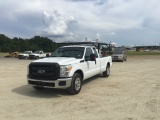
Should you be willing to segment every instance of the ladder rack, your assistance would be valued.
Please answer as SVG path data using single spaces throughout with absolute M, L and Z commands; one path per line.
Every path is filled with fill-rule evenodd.
M 98 50 L 99 53 L 99 50 L 103 48 L 103 47 L 107 48 L 109 52 L 112 51 L 112 44 L 105 43 L 99 42 L 64 42 L 62 43 L 56 43 L 60 46 L 64 46 L 71 45 L 81 45 L 86 46 L 84 45 L 89 46 L 95 46 Z

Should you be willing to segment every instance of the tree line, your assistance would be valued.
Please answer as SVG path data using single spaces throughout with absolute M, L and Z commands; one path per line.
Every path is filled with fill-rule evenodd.
M 29 50 L 34 51 L 38 50 L 42 50 L 46 52 L 51 52 L 55 50 L 58 46 L 57 43 L 46 37 L 34 36 L 33 38 L 29 39 L 24 39 L 15 37 L 12 39 L 8 37 L 3 34 L 0 34 L 0 52 L 7 52 L 16 51 L 21 52 Z

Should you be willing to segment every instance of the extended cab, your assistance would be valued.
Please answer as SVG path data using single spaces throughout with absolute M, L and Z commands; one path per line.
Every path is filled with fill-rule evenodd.
M 29 55 L 30 60 L 31 59 L 35 59 L 44 58 L 49 56 L 49 53 L 45 54 L 47 53 L 44 53 L 42 50 L 38 50 L 33 53 Z
M 17 56 L 19 57 L 17 58 L 22 59 L 28 59 L 30 54 L 32 54 L 32 51 L 25 51 Z
M 112 57 L 110 56 L 104 57 L 100 57 L 99 53 L 101 49 L 97 49 L 95 46 L 85 45 L 73 45 L 71 46 L 66 46 L 60 47 L 53 53 L 52 53 L 51 57 L 37 60 L 30 63 L 28 67 L 28 73 L 27 77 L 28 81 L 28 84 L 32 85 L 34 89 L 51 88 L 55 88 L 66 89 L 68 90 L 70 94 L 77 94 L 81 91 L 82 82 L 88 78 L 89 78 L 98 74 L 102 74 L 104 77 L 108 77 L 110 74 L 110 68 L 112 65 Z M 99 44 L 97 48 L 100 48 Z

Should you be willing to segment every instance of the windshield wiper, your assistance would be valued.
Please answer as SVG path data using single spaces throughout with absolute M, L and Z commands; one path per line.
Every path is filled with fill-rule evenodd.
M 76 57 L 66 55 L 63 55 L 59 57 L 70 57 L 74 58 Z
M 61 56 L 50 56 L 53 57 L 71 57 L 76 58 L 72 56 L 63 55 Z
M 61 55 L 63 56 L 59 56 L 62 57 L 72 57 L 67 55 Z

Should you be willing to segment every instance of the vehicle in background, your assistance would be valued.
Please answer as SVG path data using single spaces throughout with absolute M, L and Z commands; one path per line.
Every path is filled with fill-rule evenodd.
M 8 58 L 17 58 L 19 53 L 18 51 L 12 51 L 10 52 L 9 53 L 9 54 L 3 57 Z
M 126 51 L 115 51 L 112 56 L 112 61 L 122 61 L 122 62 L 127 60 L 127 56 Z
M 50 56 L 50 53 L 45 53 L 41 50 L 38 50 L 29 55 L 29 59 L 36 59 L 48 57 Z
M 17 58 L 22 59 L 28 59 L 30 54 L 32 54 L 32 51 L 25 51 L 17 56 L 19 57 Z
M 144 52 L 150 52 L 152 50 L 146 49 L 145 48 Z
M 28 72 L 27 76 L 28 84 L 32 85 L 34 89 L 38 90 L 44 88 L 53 88 L 66 89 L 69 93 L 74 95 L 79 93 L 81 89 L 82 83 L 85 80 L 98 74 L 102 74 L 104 77 L 108 77 L 110 74 L 110 68 L 112 65 L 112 57 L 110 56 L 100 57 L 102 43 L 98 43 L 86 42 L 82 42 L 84 43 L 76 42 L 78 43 L 67 43 L 70 44 L 70 45 L 59 47 L 51 56 L 51 57 L 38 60 L 34 61 L 31 62 L 28 67 Z M 111 46 L 107 44 L 103 45 L 109 46 Z

